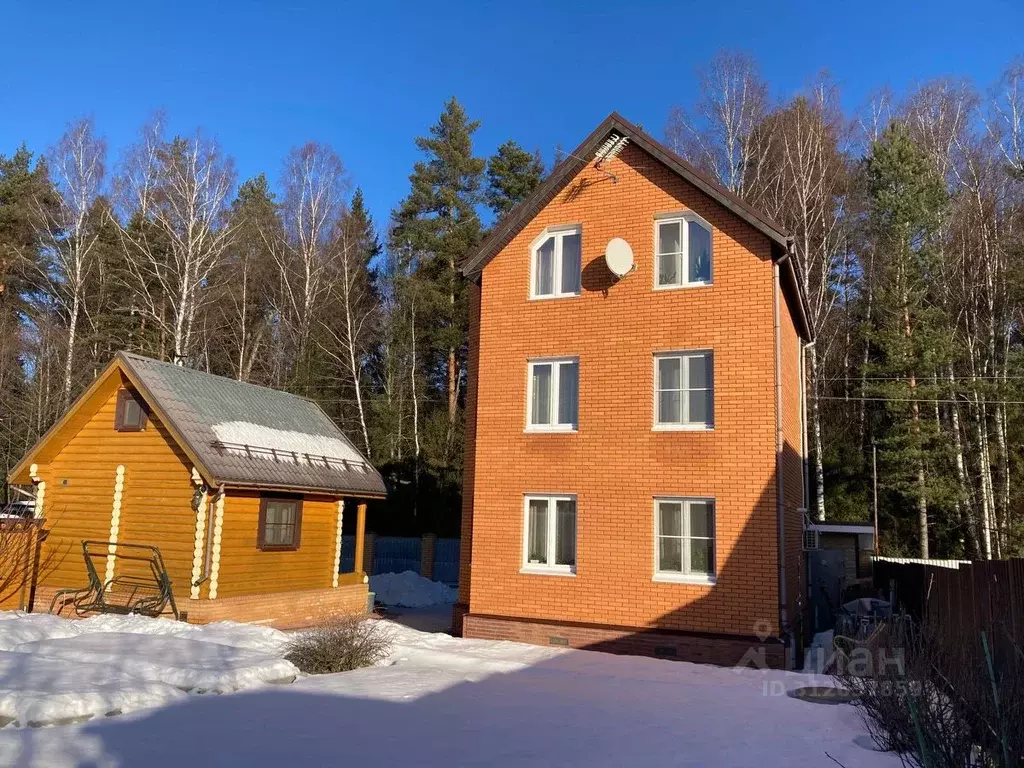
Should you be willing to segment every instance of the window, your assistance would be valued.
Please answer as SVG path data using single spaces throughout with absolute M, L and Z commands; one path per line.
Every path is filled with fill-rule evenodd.
M 655 499 L 656 537 L 655 566 L 655 580 L 676 581 L 713 581 L 715 573 L 715 547 L 714 501 L 710 499 L 672 499 Z
M 711 429 L 714 423 L 713 404 L 713 357 L 711 352 L 661 354 L 655 355 L 655 429 L 669 430 L 674 429 Z
M 578 227 L 563 229 L 545 234 L 536 242 L 532 249 L 532 263 L 531 298 L 549 298 L 579 295 L 581 282 L 581 231 Z
M 564 574 L 575 574 L 576 558 L 576 500 L 574 496 L 526 496 L 525 503 L 523 570 L 543 573 Z
M 529 374 L 528 391 L 528 408 L 527 431 L 576 431 L 578 424 L 579 363 L 577 358 L 559 360 L 554 359 L 531 361 L 528 365 Z
M 656 252 L 657 256 L 656 287 L 678 287 L 696 285 L 706 285 L 711 283 L 712 237 L 710 225 L 692 214 L 659 220 L 656 224 Z
M 258 546 L 259 550 L 295 550 L 299 548 L 302 507 L 302 498 L 262 496 L 260 503 Z
M 118 394 L 115 417 L 115 430 L 123 432 L 131 432 L 142 431 L 146 425 L 148 416 L 146 408 L 140 397 L 133 391 L 126 389 L 121 389 Z

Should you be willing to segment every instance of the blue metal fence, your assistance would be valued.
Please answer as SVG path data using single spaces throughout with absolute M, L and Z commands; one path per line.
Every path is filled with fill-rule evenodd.
M 443 538 L 436 541 L 434 561 L 433 580 L 447 584 L 454 587 L 459 583 L 460 540 L 456 538 Z
M 350 573 L 356 570 L 354 561 L 355 539 L 355 535 L 347 535 L 342 537 L 342 550 L 339 568 L 339 573 Z
M 420 569 L 422 552 L 422 539 L 418 537 L 380 537 L 375 540 L 372 574 L 387 573 L 399 573 L 409 570 L 419 573 Z
M 417 573 L 421 573 L 422 539 L 418 537 L 378 537 L 374 543 L 374 555 L 370 575 L 411 570 Z M 444 538 L 436 540 L 433 568 L 433 580 L 457 587 L 459 580 L 460 539 L 456 538 Z M 342 574 L 356 570 L 354 559 L 355 536 L 347 535 L 342 537 L 342 549 L 339 570 Z

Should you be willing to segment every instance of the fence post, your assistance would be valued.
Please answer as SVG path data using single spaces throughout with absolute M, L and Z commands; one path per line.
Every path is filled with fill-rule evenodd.
M 434 562 L 437 538 L 436 534 L 430 533 L 422 535 L 420 573 L 424 578 L 433 579 L 434 573 Z

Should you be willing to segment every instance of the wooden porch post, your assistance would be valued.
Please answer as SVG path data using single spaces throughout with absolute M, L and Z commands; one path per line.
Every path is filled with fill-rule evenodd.
M 359 572 L 363 572 L 364 544 L 366 515 L 367 504 L 364 502 L 357 505 L 357 521 L 355 538 L 354 571 Z

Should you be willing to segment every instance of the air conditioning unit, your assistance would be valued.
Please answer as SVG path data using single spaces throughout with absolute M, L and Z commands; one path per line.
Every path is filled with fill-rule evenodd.
M 819 550 L 819 530 L 813 529 L 805 529 L 803 533 L 803 546 L 804 550 Z

